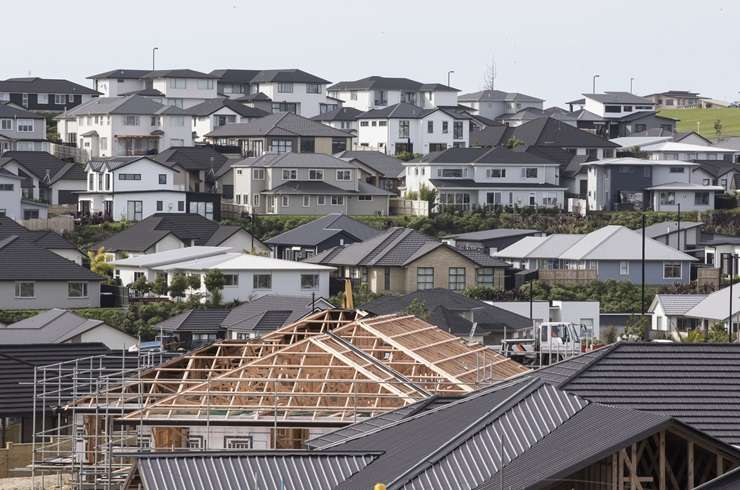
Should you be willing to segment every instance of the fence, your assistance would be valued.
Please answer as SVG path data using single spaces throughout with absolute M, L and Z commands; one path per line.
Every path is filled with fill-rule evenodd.
M 72 232 L 74 229 L 74 217 L 70 215 L 64 215 L 51 218 L 42 218 L 22 220 L 20 224 L 26 228 L 33 231 L 46 230 L 50 230 L 62 234 L 65 232 Z
M 538 272 L 540 281 L 547 284 L 555 284 L 567 286 L 586 284 L 597 280 L 597 271 L 592 269 L 585 269 L 581 270 L 571 269 L 540 269 Z
M 18 443 L 8 442 L 5 448 L 0 449 L 0 478 L 7 478 L 21 475 L 13 471 L 15 469 L 24 468 L 31 464 L 32 460 L 32 443 Z
M 411 200 L 399 198 L 391 198 L 389 205 L 389 214 L 392 215 L 417 216 L 429 216 L 429 202 L 424 200 Z
M 221 201 L 221 215 L 222 219 L 240 219 L 247 215 L 248 215 L 248 209 L 246 206 L 234 204 L 229 202 Z
M 714 290 L 718 290 L 720 286 L 721 273 L 721 269 L 709 267 L 697 267 L 696 272 L 697 288 L 701 288 L 708 286 Z

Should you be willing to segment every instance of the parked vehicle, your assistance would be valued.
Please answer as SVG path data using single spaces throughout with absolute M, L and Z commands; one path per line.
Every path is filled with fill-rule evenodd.
M 515 339 L 504 339 L 501 346 L 501 354 L 511 358 L 525 365 L 547 365 L 558 362 L 591 349 L 592 345 L 592 333 L 586 325 L 562 322 L 547 322 L 534 327 L 535 331 L 533 338 Z

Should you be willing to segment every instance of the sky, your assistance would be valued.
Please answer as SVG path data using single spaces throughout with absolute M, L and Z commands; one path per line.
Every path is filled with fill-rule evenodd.
M 633 92 L 642 95 L 673 89 L 697 91 L 708 97 L 731 101 L 740 99 L 740 28 L 740 1 L 641 0 L 585 1 L 559 0 L 456 1 L 444 0 L 280 0 L 276 1 L 218 0 L 125 0 L 117 2 L 68 0 L 63 4 L 49 0 L 3 1 L 3 18 L 19 20 L 3 23 L 4 44 L 0 64 L 0 77 L 33 76 L 69 79 L 91 87 L 87 76 L 117 68 L 151 68 L 151 47 L 158 47 L 156 68 L 189 68 L 202 71 L 225 68 L 260 69 L 297 67 L 333 82 L 357 79 L 372 75 L 407 77 L 424 83 L 447 82 L 447 72 L 452 69 L 451 85 L 465 92 L 483 89 L 484 72 L 495 58 L 497 89 L 524 93 L 545 99 L 545 106 L 560 105 L 592 90 L 592 75 L 599 74 L 596 91 L 629 90 L 630 77 L 634 77 Z

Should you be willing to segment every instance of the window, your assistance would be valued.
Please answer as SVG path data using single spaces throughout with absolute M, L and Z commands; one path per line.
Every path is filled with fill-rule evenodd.
M 461 121 L 455 121 L 453 124 L 453 139 L 462 139 L 463 137 L 463 122 Z
M 670 167 L 670 173 L 684 173 L 684 167 Z
M 522 171 L 522 177 L 525 178 L 537 178 L 538 176 L 538 169 L 536 168 L 523 168 Z
M 378 126 L 381 127 L 386 127 L 387 125 L 387 121 L 383 120 L 379 120 L 381 121 L 378 121 Z
M 680 262 L 663 262 L 663 279 L 681 279 L 682 275 L 682 268 Z
M 300 279 L 301 289 L 306 289 L 313 290 L 319 288 L 319 274 L 301 274 Z
M 34 121 L 31 119 L 18 119 L 17 122 L 17 131 L 20 132 L 33 132 L 34 130 Z
M 295 169 L 283 169 L 282 172 L 282 179 L 285 180 L 296 180 L 297 178 L 297 170 Z
M 459 168 L 453 169 L 437 169 L 437 176 L 445 178 L 461 178 L 467 175 L 467 169 Z
M 237 204 L 241 204 L 241 195 L 239 194 L 235 194 L 235 203 Z M 248 202 L 248 200 L 245 200 L 245 202 Z
M 307 83 L 306 86 L 306 93 L 319 94 L 320 92 L 320 84 L 316 83 Z
M 673 192 L 660 192 L 659 197 L 661 206 L 662 205 L 674 205 L 675 203 L 675 193 Z
M 38 219 L 39 217 L 39 210 L 37 209 L 24 209 L 23 212 L 23 219 L 27 220 L 32 219 Z
M 156 209 L 158 212 L 163 211 L 163 201 L 159 200 L 157 200 L 156 203 Z
M 628 276 L 629 274 L 629 262 L 627 261 L 620 261 L 619 266 L 619 274 L 623 276 Z
M 494 268 L 479 268 L 476 272 L 476 282 L 478 286 L 492 288 L 494 284 Z
M 236 273 L 229 273 L 227 274 L 223 274 L 224 280 L 224 287 L 238 287 L 239 283 L 239 275 Z
M 262 168 L 254 168 L 252 172 L 252 176 L 253 180 L 265 180 L 265 170 Z
M 194 449 L 198 450 L 203 449 L 203 436 L 189 436 L 187 440 L 187 448 L 190 449 Z
M 292 143 L 293 144 L 292 140 L 278 139 L 272 139 L 270 145 L 270 152 L 279 153 L 288 153 L 293 151 Z
M 260 195 L 258 194 L 254 194 L 253 197 L 253 206 L 258 207 L 260 206 Z
M 13 120 L 11 119 L 0 119 L 0 129 L 5 130 L 12 130 L 13 128 Z
M 317 204 L 320 205 L 325 205 L 326 203 L 326 196 L 320 195 L 317 198 Z
M 141 174 L 136 174 L 120 173 L 122 174 L 118 174 L 119 178 L 120 181 L 129 180 L 140 181 L 141 179 Z
M 434 288 L 434 269 L 431 267 L 417 267 L 417 290 L 431 289 Z
M 90 191 L 94 190 L 95 174 L 93 173 L 89 173 L 88 176 L 88 190 Z
M 126 216 L 128 221 L 141 221 L 143 216 L 143 201 L 138 201 L 129 200 L 127 203 L 127 212 Z
M 28 108 L 29 104 L 29 94 L 24 94 L 26 93 L 22 94 L 22 106 L 26 108 Z
M 344 205 L 344 196 L 331 196 L 330 200 L 332 205 Z
M 309 180 L 323 180 L 324 176 L 323 169 L 310 169 L 309 172 Z
M 293 91 L 293 83 L 291 82 L 279 82 L 278 85 L 278 93 L 292 93 Z
M 185 125 L 185 120 L 184 116 L 171 116 L 172 126 L 175 127 L 184 127 Z
M 253 289 L 271 289 L 272 279 L 271 274 L 255 274 L 253 277 Z
M 284 207 L 289 207 L 290 205 L 290 201 L 289 196 L 285 195 L 284 195 L 282 196 L 281 197 L 281 206 Z
M 635 124 L 635 132 L 639 132 L 638 133 L 646 131 L 647 127 L 646 124 Z
M 427 124 L 427 132 L 431 134 L 432 133 L 434 132 L 434 122 L 430 120 Z
M 0 184 L 0 191 L 13 191 L 14 189 L 14 184 L 10 183 L 12 184 Z
M 277 102 L 272 104 L 272 108 L 273 112 L 283 112 L 298 113 L 298 103 L 281 102 Z
M 197 82 L 197 88 L 203 90 L 208 90 L 213 89 L 214 85 L 214 81 L 211 79 L 198 79 Z
M 502 204 L 502 193 L 500 192 L 489 192 L 487 193 L 486 194 L 486 204 L 488 205 L 492 205 L 496 206 Z
M 139 126 L 140 124 L 140 117 L 135 115 L 126 115 L 124 119 L 124 125 L 127 126 Z
M 373 200 L 373 196 L 371 195 L 359 195 L 358 197 L 358 201 L 371 201 Z
M 368 127 L 369 125 L 369 121 L 365 120 L 366 121 L 360 121 L 360 127 Z
M 241 437 L 224 436 L 224 449 L 252 449 L 252 437 L 246 437 L 240 436 Z
M 358 95 L 356 91 L 351 91 L 350 94 L 350 99 L 353 100 L 358 100 Z
M 465 267 L 450 267 L 448 270 L 448 285 L 449 289 L 456 291 L 462 291 L 465 287 Z
M 108 141 L 107 137 L 101 137 L 99 140 L 99 144 L 100 150 L 107 150 L 108 145 Z
M 37 103 L 40 104 L 48 104 L 48 94 L 41 94 L 41 93 L 37 95 Z
M 84 298 L 88 296 L 88 282 L 68 282 L 68 298 Z
M 339 181 L 350 181 L 351 179 L 351 170 L 347 169 L 342 169 L 344 170 L 337 170 L 336 175 L 336 180 Z
M 402 138 L 409 138 L 410 126 L 410 122 L 407 120 L 400 120 L 399 123 L 399 137 Z
M 486 177 L 491 178 L 505 178 L 506 176 L 506 169 L 502 168 L 495 168 L 493 169 L 487 169 L 486 172 Z
M 448 128 L 449 124 L 447 121 L 443 121 L 442 124 L 442 132 L 443 134 L 447 134 L 448 132 Z
M 74 101 L 74 95 L 68 93 L 67 98 L 68 103 L 73 103 Z
M 625 105 L 622 110 L 625 112 L 631 112 L 633 109 L 633 107 L 629 105 Z
M 620 113 L 622 109 L 621 110 L 621 106 L 617 105 L 609 105 L 605 106 L 605 113 Z
M 177 202 L 178 212 L 184 212 L 185 208 L 185 201 L 179 201 Z
M 300 138 L 300 153 L 315 153 L 315 138 Z
M 695 205 L 709 205 L 709 192 L 696 192 L 695 195 Z
M 167 184 L 167 174 L 159 174 L 158 177 L 159 184 L 164 185 L 162 184 Z
M 187 87 L 187 81 L 186 79 L 178 78 L 170 78 L 168 84 L 170 88 L 177 89 L 186 89 Z
M 62 94 L 55 94 L 54 97 L 54 103 L 57 105 L 63 105 L 66 103 L 67 99 L 66 95 Z
M 35 298 L 35 283 L 27 281 L 21 281 L 15 283 L 15 294 L 16 298 Z
M 384 270 L 384 289 L 386 290 L 390 290 L 391 288 L 391 268 L 389 267 L 385 267 Z

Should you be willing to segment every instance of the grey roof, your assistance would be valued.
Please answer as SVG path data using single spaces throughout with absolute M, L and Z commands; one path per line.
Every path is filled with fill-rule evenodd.
M 229 237 L 243 229 L 241 226 L 231 225 L 221 225 L 198 214 L 184 213 L 156 213 L 97 244 L 95 248 L 104 247 L 106 251 L 114 252 L 119 251 L 145 251 L 170 233 L 189 246 L 192 240 L 196 246 L 218 246 Z M 217 235 L 220 239 L 217 244 L 213 238 Z
M 695 306 L 705 299 L 709 295 L 703 294 L 657 294 L 654 299 L 653 302 L 648 311 L 653 313 L 655 310 L 655 306 L 659 303 L 667 316 L 682 316 Z
M 513 113 L 505 113 L 500 115 L 495 118 L 496 121 L 528 121 L 539 118 L 549 116 L 544 110 L 537 108 L 532 107 L 528 107 Z
M 0 328 L 0 344 L 10 345 L 15 344 L 29 344 L 60 343 L 67 342 L 92 329 L 105 324 L 100 320 L 83 318 L 70 311 L 56 308 L 41 312 L 36 315 Z
M 733 245 L 740 244 L 740 236 L 733 236 L 717 234 L 716 233 L 711 235 L 712 238 L 708 240 L 702 241 L 702 245 L 716 246 L 717 245 Z
M 468 147 L 466 148 L 452 148 L 439 152 L 433 152 L 426 155 L 422 158 L 422 162 L 439 163 L 480 163 L 484 164 L 488 163 L 495 164 L 499 163 L 532 165 L 533 164 L 552 164 L 556 163 L 529 152 L 520 152 L 502 148 L 474 147 Z
M 229 314 L 229 310 L 217 308 L 209 309 L 197 309 L 187 310 L 179 314 L 164 320 L 154 326 L 155 331 L 162 330 L 170 332 L 186 332 L 209 333 L 215 333 L 223 330 L 221 324 L 224 319 Z
M 678 119 L 669 117 L 664 115 L 660 115 L 654 111 L 640 111 L 617 118 L 620 122 L 626 122 L 635 121 L 649 117 L 654 117 L 660 119 L 671 121 L 678 121 Z
M 572 148 L 618 148 L 618 145 L 586 131 L 574 127 L 567 123 L 552 117 L 542 117 L 513 128 L 510 136 L 523 142 L 526 146 Z
M 262 92 L 251 94 L 245 94 L 233 100 L 240 102 L 245 102 L 266 101 L 272 101 L 272 99 L 268 96 Z
M 203 79 L 217 79 L 218 77 L 214 75 L 208 74 L 190 69 L 168 69 L 164 70 L 158 70 L 150 71 L 142 76 L 140 78 L 146 79 L 169 78 L 180 78 Z
M 341 213 L 332 213 L 289 230 L 265 241 L 267 245 L 273 245 L 316 246 L 336 235 L 342 233 L 350 235 L 357 241 L 362 241 L 378 235 L 380 231 Z
M 34 77 L 18 77 L 0 81 L 0 92 L 19 93 L 75 94 L 94 95 L 100 94 L 92 89 L 64 79 L 54 79 Z
M 330 83 L 329 81 L 299 69 L 292 68 L 290 69 L 275 69 L 261 70 L 255 75 L 251 81 L 252 83 L 271 82 L 313 83 L 322 84 Z
M 359 119 L 421 119 L 432 113 L 437 111 L 437 108 L 425 109 L 415 105 L 407 103 L 398 103 L 379 109 L 372 109 L 363 113 L 356 118 Z
M 700 168 L 714 177 L 718 178 L 730 172 L 740 172 L 740 166 L 731 161 L 719 160 L 691 160 L 694 162 L 700 164 Z M 694 173 L 697 169 L 693 169 Z
M 141 79 L 145 75 L 151 72 L 151 70 L 122 69 L 121 69 L 116 69 L 86 77 L 89 79 L 105 79 L 109 78 L 124 79 Z
M 242 117 L 253 118 L 265 117 L 269 113 L 260 109 L 247 106 L 233 99 L 225 98 L 214 98 L 212 99 L 207 99 L 201 103 L 185 109 L 185 113 L 190 115 L 202 117 L 211 115 L 218 110 L 226 107 Z
M 328 122 L 335 121 L 355 121 L 359 115 L 363 113 L 363 112 L 355 108 L 349 107 L 339 107 L 337 109 L 319 114 L 311 118 L 315 121 L 324 121 Z
M 535 97 L 520 93 L 514 92 L 507 92 L 499 90 L 484 90 L 476 92 L 458 95 L 458 101 L 463 102 L 536 102 L 543 102 L 543 100 Z
M 193 147 L 170 147 L 152 158 L 156 161 L 171 165 L 177 164 L 184 169 L 189 170 L 204 170 L 208 171 L 213 170 L 215 172 L 221 168 L 228 158 L 211 147 L 207 146 L 197 146 Z
M 89 160 L 86 165 L 91 167 L 94 171 L 100 171 L 101 168 L 106 167 L 110 170 L 114 170 L 119 169 L 137 161 L 144 159 L 151 161 L 156 165 L 160 165 L 174 171 L 179 173 L 179 170 L 172 168 L 172 164 L 168 163 L 163 163 L 151 156 L 116 156 L 118 157 L 102 158 Z M 156 192 L 167 192 L 167 190 L 156 190 Z M 116 191 L 119 192 L 130 192 L 128 191 Z M 148 192 L 146 191 L 134 191 L 137 192 Z
M 504 182 L 500 183 L 496 182 L 478 182 L 471 179 L 430 179 L 431 184 L 438 188 L 500 188 L 547 189 L 564 189 L 567 187 L 559 185 L 544 183 L 526 183 L 516 182 L 512 183 Z
M 710 294 L 703 300 L 686 312 L 685 316 L 689 317 L 706 319 L 724 321 L 730 316 L 730 286 L 721 289 Z M 733 316 L 740 312 L 740 287 L 734 287 L 732 290 L 732 314 Z
M 172 115 L 186 115 L 187 113 L 182 109 L 172 106 L 165 105 L 155 101 L 152 98 L 139 95 L 132 95 L 128 96 L 104 97 L 97 97 L 66 112 L 58 117 L 61 118 L 73 118 L 81 115 L 110 114 L 143 115 L 161 114 Z
M 90 281 L 103 281 L 104 278 L 42 247 L 23 237 L 12 235 L 0 240 L 0 281 L 28 280 L 33 281 L 67 281 L 71 280 Z
M 14 161 L 21 165 L 27 171 L 47 185 L 52 184 L 60 180 L 69 180 L 86 181 L 86 173 L 82 164 L 63 161 L 45 151 L 8 151 L 3 153 L 0 159 L 0 167 L 5 166 L 9 161 Z
M 45 119 L 43 115 L 32 112 L 25 109 L 9 102 L 0 102 L 0 117 L 7 118 L 41 119 Z
M 541 233 L 540 231 L 531 229 L 524 229 L 496 228 L 498 229 L 493 229 L 457 234 L 444 236 L 446 238 L 450 238 L 461 241 L 481 241 L 496 240 L 496 239 L 531 235 Z
M 17 175 L 11 172 L 4 168 L 0 167 L 0 176 L 8 178 L 13 178 L 19 180 L 25 180 L 24 178 Z M 0 165 L 2 165 L 2 159 L 0 159 Z
M 734 490 L 740 487 L 740 467 L 737 467 L 710 481 L 698 486 L 694 487 L 695 490 Z
M 357 194 L 352 190 L 346 190 L 322 181 L 297 181 L 288 181 L 278 186 L 263 192 L 265 193 L 281 195 L 302 195 L 306 194 L 321 195 L 344 195 Z
M 121 96 L 136 95 L 151 97 L 163 97 L 166 95 L 160 91 L 156 89 L 150 88 L 143 88 L 145 89 L 136 90 L 118 94 Z
M 215 69 L 210 72 L 210 74 L 216 76 L 220 82 L 227 83 L 250 83 L 259 70 L 241 69 Z
M 557 383 L 558 387 L 594 402 L 672 416 L 692 427 L 729 444 L 740 445 L 740 378 L 727 375 L 740 368 L 740 344 L 629 343 L 621 342 L 590 354 L 586 354 L 557 365 L 544 368 L 532 374 Z M 554 368 L 561 372 L 554 377 L 551 372 Z
M 663 237 L 671 233 L 675 233 L 678 229 L 678 221 L 666 221 L 664 222 L 656 223 L 645 227 L 646 236 L 654 239 L 659 237 Z M 705 223 L 701 222 L 681 221 L 680 226 L 682 231 L 695 228 L 703 227 Z M 635 231 L 641 232 L 641 228 L 639 228 Z
M 318 153 L 306 153 L 287 152 L 283 153 L 265 153 L 258 157 L 251 157 L 235 163 L 234 166 L 264 167 L 269 168 L 325 168 L 348 169 L 356 168 L 358 166 L 353 163 L 328 154 Z
M 32 242 L 38 246 L 47 249 L 57 249 L 78 250 L 75 246 L 56 232 L 43 230 L 31 231 L 27 229 L 10 218 L 5 216 L 0 216 L 0 240 L 14 235 L 19 236 L 25 240 Z
M 370 452 L 311 452 L 288 450 L 273 450 L 271 451 L 206 452 L 139 454 L 129 479 L 140 479 L 143 490 L 177 490 L 188 489 L 237 490 L 246 488 L 245 484 L 249 481 L 249 488 L 291 490 L 321 490 L 333 488 L 374 461 L 378 454 Z
M 313 312 L 330 308 L 331 304 L 321 298 L 316 298 L 315 303 L 311 298 L 273 295 L 265 295 L 240 305 L 230 310 L 227 315 L 221 322 L 222 328 L 247 332 L 256 331 L 263 333 L 297 321 Z M 275 314 L 280 312 L 279 319 Z
M 599 102 L 607 104 L 611 103 L 620 104 L 654 105 L 653 101 L 644 97 L 637 96 L 628 92 L 613 91 L 600 94 L 588 93 L 582 94 L 586 97 Z
M 391 156 L 381 152 L 375 151 L 353 151 L 345 151 L 335 155 L 340 158 L 347 159 L 347 158 L 357 160 L 363 164 L 378 172 L 387 178 L 395 178 L 404 171 L 403 162 Z
M 386 90 L 431 91 L 460 91 L 457 89 L 441 84 L 436 83 L 426 84 L 406 78 L 394 77 L 370 76 L 365 78 L 353 81 L 341 81 L 327 88 L 327 91 L 348 91 L 371 90 Z
M 224 125 L 205 135 L 209 137 L 222 137 L 294 136 L 333 137 L 351 137 L 350 133 L 337 129 L 292 113 L 283 113 L 277 112 L 254 120 L 247 123 L 237 123 Z

